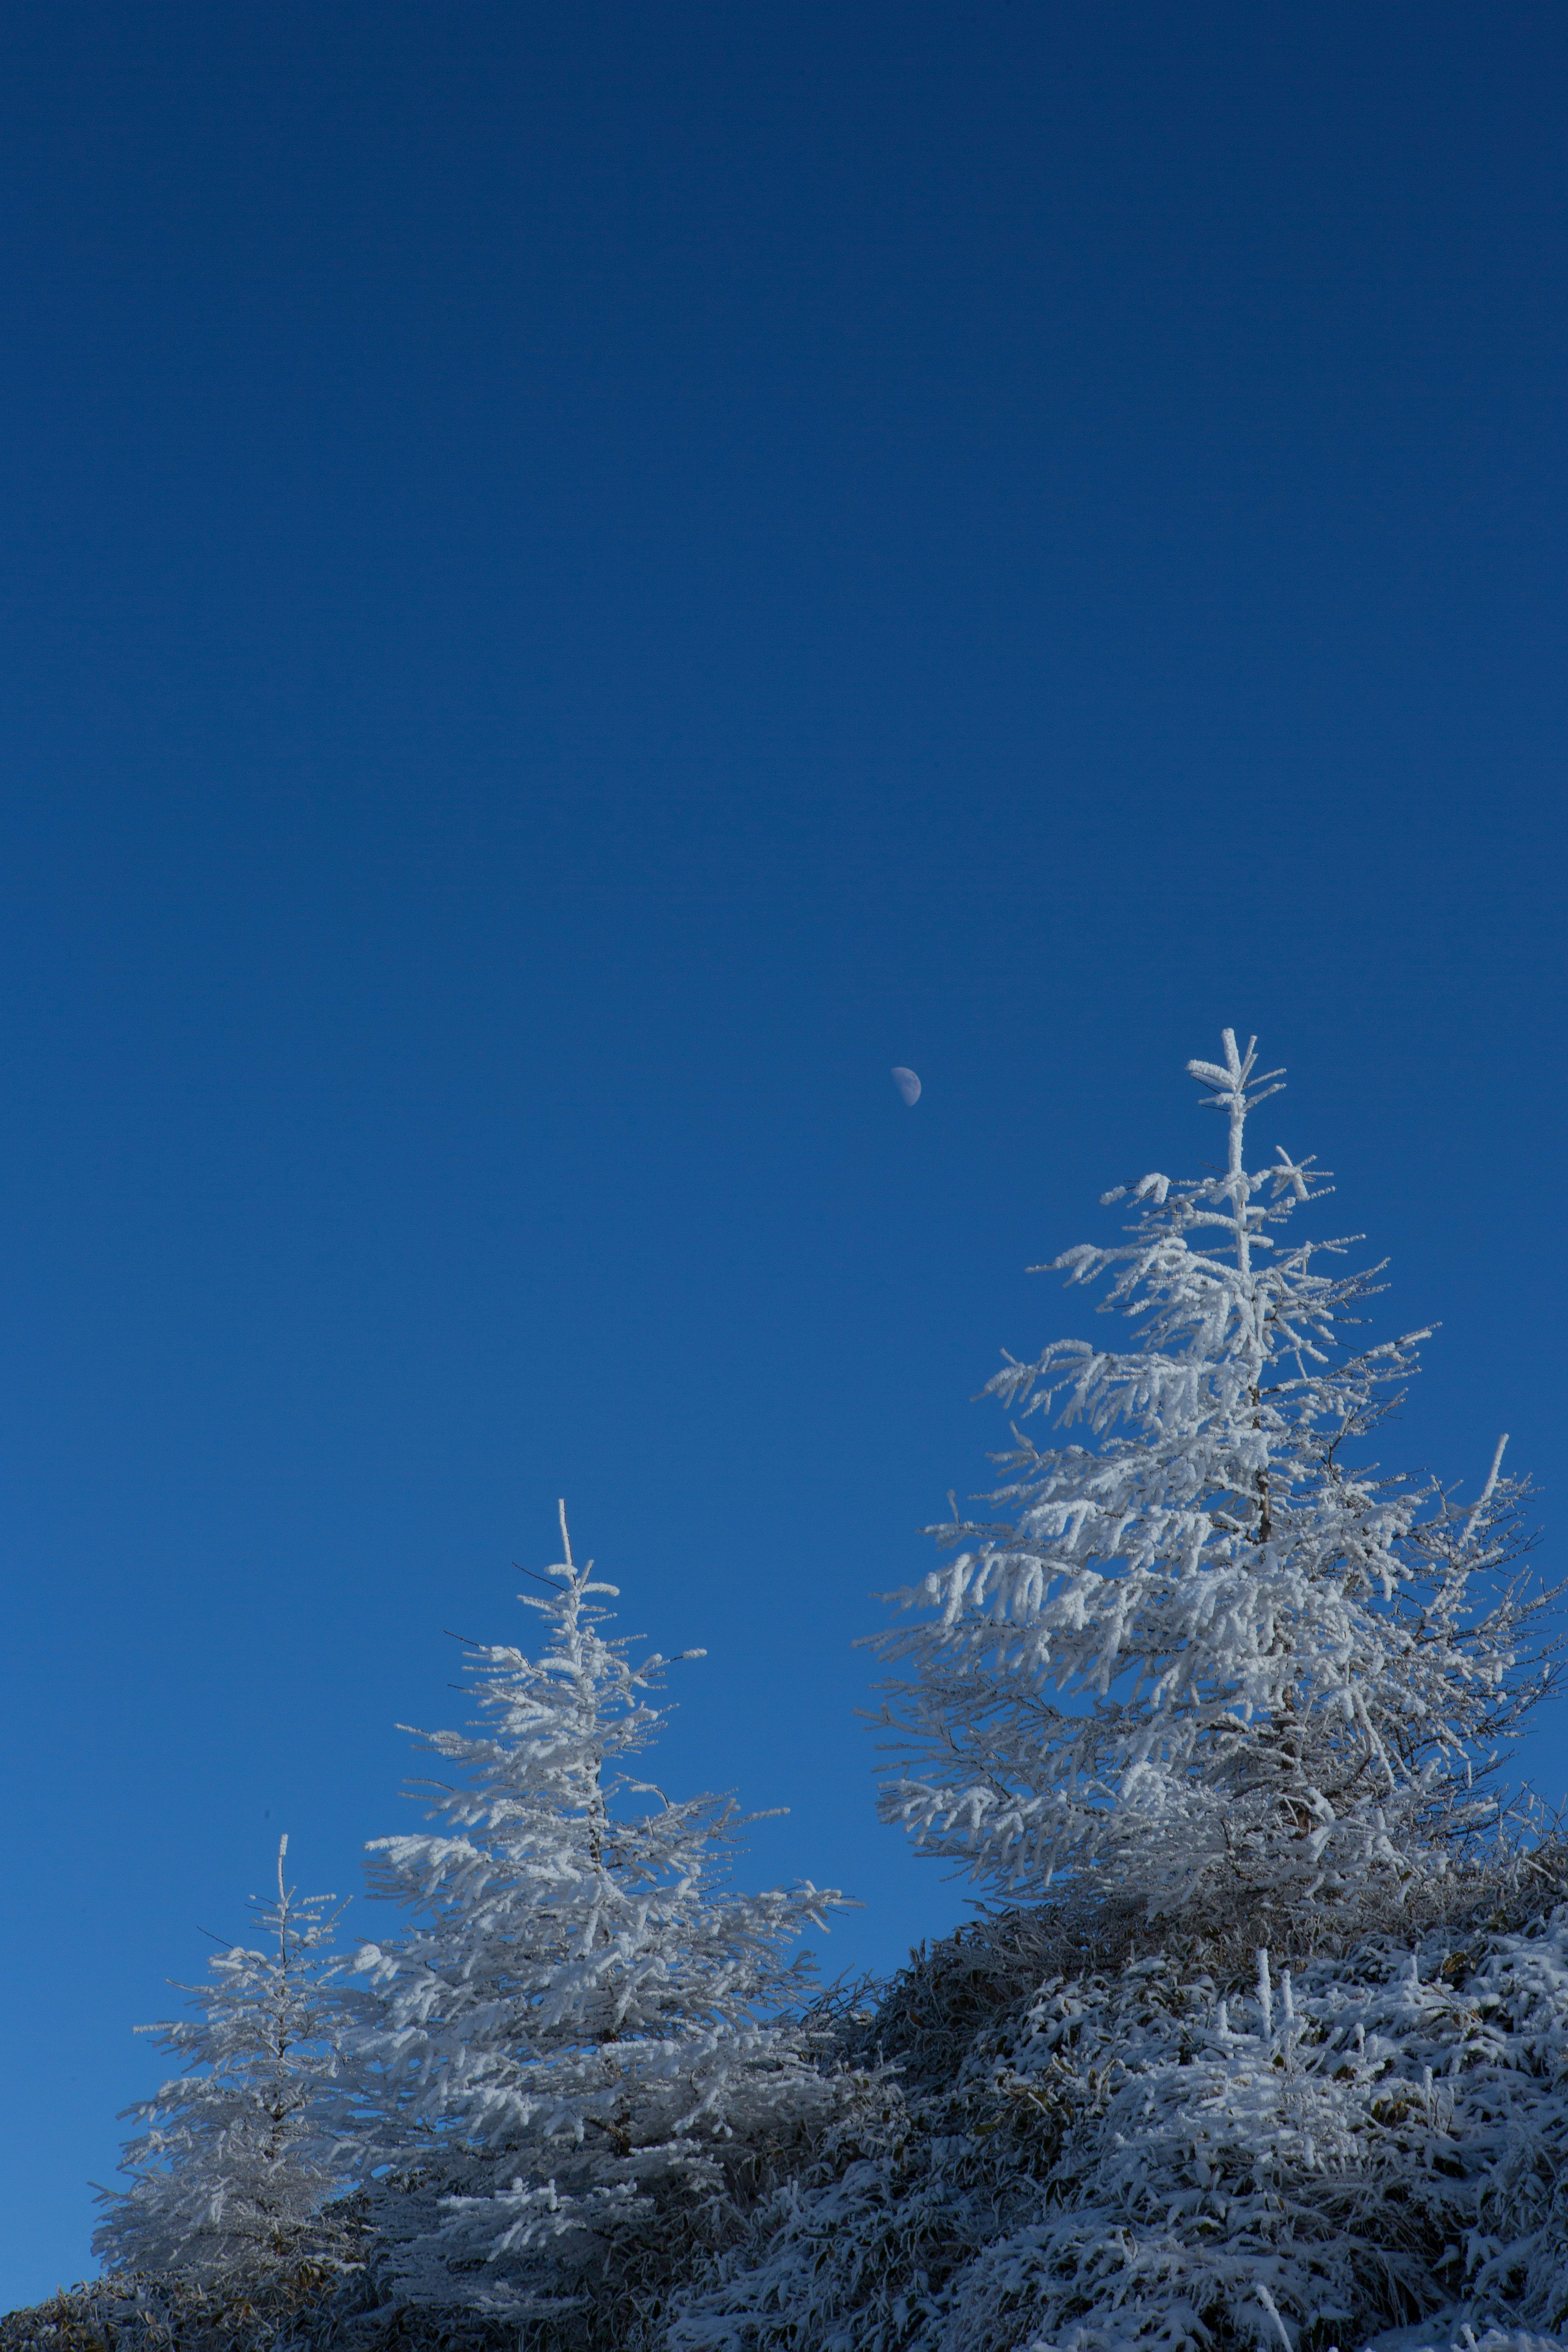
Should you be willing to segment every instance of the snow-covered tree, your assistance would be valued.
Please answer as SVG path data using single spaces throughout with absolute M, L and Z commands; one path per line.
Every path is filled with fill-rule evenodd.
M 833 2103 L 811 2033 L 791 2016 L 807 1981 L 786 1948 L 842 1897 L 811 1886 L 748 1895 L 722 1883 L 741 1820 L 728 1799 L 669 1800 L 636 1768 L 659 1727 L 665 1660 L 605 1638 L 599 1597 L 617 1591 L 574 1563 L 562 1511 L 565 1558 L 522 1597 L 546 1636 L 536 1658 L 508 1645 L 470 1644 L 468 1660 L 482 1718 L 470 1731 L 421 1735 L 451 1775 L 422 1788 L 441 1830 L 375 1842 L 372 1889 L 409 1907 L 408 1932 L 362 1951 L 374 2014 L 358 2037 L 359 2137 L 366 2168 L 384 2182 L 373 2195 L 385 2273 L 411 2300 L 558 2316 L 588 2297 L 584 2328 L 627 2344 L 651 2318 L 679 2252 L 722 2235 L 736 2201 L 760 2189 L 795 2137 Z
M 1327 1188 L 1287 1152 L 1253 1170 L 1244 1155 L 1247 1114 L 1279 1087 L 1226 1031 L 1223 1064 L 1188 1064 L 1229 1126 L 1226 1170 L 1178 1183 L 1156 1173 L 1105 1195 L 1137 1211 L 1123 1244 L 1071 1248 L 1051 1263 L 1077 1284 L 1110 1276 L 1104 1304 L 1141 1327 L 1125 1351 L 1064 1338 L 1029 1364 L 1010 1360 L 989 1387 L 1020 1413 L 994 1522 L 936 1529 L 958 1556 L 897 1597 L 916 1618 L 876 1638 L 881 1655 L 904 1670 L 886 1685 L 883 1717 L 902 1762 L 884 1787 L 883 1810 L 921 1844 L 1014 1900 L 1117 1896 L 1148 1912 L 1212 1919 L 1268 1903 L 1369 1919 L 1472 1858 L 1498 1814 L 1480 1786 L 1496 1751 L 1545 1684 L 1524 1653 L 1539 1598 L 1498 1574 L 1516 1554 L 1520 1484 L 1500 1475 L 1501 1444 L 1476 1499 L 1370 1466 L 1363 1443 L 1414 1370 L 1420 1331 L 1370 1346 L 1353 1344 L 1379 1271 L 1343 1271 L 1344 1240 L 1293 1238 L 1290 1219 Z M 1052 1414 L 1088 1441 L 1042 1446 L 1027 1417 Z
M 341 2251 L 341 2231 L 322 2210 L 347 2189 L 324 2116 L 336 2073 L 340 2018 L 333 1988 L 345 1958 L 331 1948 L 336 1918 L 331 1896 L 301 1897 L 285 1884 L 286 1835 L 277 1852 L 277 1897 L 254 1908 L 267 1949 L 230 1946 L 212 1956 L 210 1981 L 185 1990 L 196 2016 L 144 2028 L 184 2062 L 184 2072 L 126 2113 L 146 2126 L 125 2148 L 121 2168 L 131 2186 L 100 2193 L 107 2210 L 94 2238 L 94 2251 L 111 2270 L 173 2273 L 219 2293 L 252 2292 L 298 2274 L 303 2264 L 332 2265 Z

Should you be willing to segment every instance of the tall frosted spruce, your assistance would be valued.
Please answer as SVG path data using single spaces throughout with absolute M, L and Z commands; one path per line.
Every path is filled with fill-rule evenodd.
M 321 2210 L 346 2187 L 326 2125 L 327 2102 L 332 2097 L 341 2021 L 333 1983 L 345 1961 L 331 1949 L 335 1916 L 326 1915 L 331 1897 L 299 1897 L 283 1879 L 288 1837 L 279 1843 L 277 1898 L 256 1910 L 268 1949 L 232 1946 L 213 1956 L 208 1982 L 187 1990 L 195 2017 L 145 2028 L 183 2060 L 186 2071 L 128 2113 L 147 2126 L 125 2149 L 126 2190 L 101 2192 L 106 2211 L 92 2247 L 110 2270 L 166 2273 L 218 2294 L 256 2294 L 293 2278 L 303 2263 L 334 2261 L 340 2235 Z
M 881 1802 L 923 1847 L 1011 1900 L 1119 1896 L 1151 1915 L 1250 1916 L 1260 1902 L 1372 1918 L 1474 1858 L 1498 1817 L 1481 1785 L 1495 1752 L 1544 1683 L 1522 1660 L 1529 1622 L 1542 1603 L 1498 1576 L 1516 1553 L 1520 1483 L 1500 1476 L 1502 1441 L 1477 1500 L 1372 1467 L 1365 1444 L 1415 1368 L 1420 1331 L 1365 1348 L 1359 1326 L 1380 1269 L 1344 1271 L 1345 1240 L 1296 1238 L 1295 1213 L 1324 1197 L 1310 1160 L 1247 1163 L 1247 1117 L 1279 1087 L 1225 1031 L 1223 1064 L 1187 1064 L 1228 1126 L 1225 1172 L 1178 1182 L 1155 1173 L 1103 1196 L 1136 1209 L 1121 1244 L 1072 1247 L 1051 1263 L 1077 1285 L 1110 1278 L 1102 1307 L 1139 1327 L 1124 1350 L 1061 1339 L 1030 1364 L 1010 1360 L 988 1387 L 1019 1413 L 994 1522 L 935 1529 L 958 1556 L 895 1599 L 920 1618 L 877 1638 L 881 1655 L 902 1671 L 882 1687 L 896 1766 Z M 1042 1443 L 1044 1422 L 1084 1440 Z
M 656 2321 L 666 2282 L 707 2244 L 722 2242 L 734 2212 L 763 2188 L 801 2129 L 833 2104 L 811 2034 L 787 2018 L 807 1984 L 787 1948 L 842 1897 L 809 1885 L 749 1895 L 724 1888 L 723 1869 L 742 1822 L 731 1801 L 709 1796 L 671 1802 L 637 1767 L 658 1728 L 665 1660 L 604 1638 L 598 1597 L 617 1591 L 574 1563 L 562 1512 L 565 1557 L 524 1600 L 547 1637 L 536 1658 L 502 1644 L 469 1650 L 483 1727 L 423 1736 L 451 1776 L 423 1786 L 441 1830 L 376 1841 L 373 1888 L 415 1915 L 404 1937 L 363 1948 L 373 2016 L 359 2038 L 360 2143 L 366 2169 L 394 2168 L 373 2197 L 389 2277 L 415 2300 L 577 2319 L 584 2336 L 630 2344 Z

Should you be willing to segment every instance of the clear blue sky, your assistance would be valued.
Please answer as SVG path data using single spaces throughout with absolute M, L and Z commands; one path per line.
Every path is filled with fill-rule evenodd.
M 1261 1133 L 1339 1171 L 1334 1220 L 1394 1256 L 1390 1324 L 1444 1323 L 1385 1456 L 1474 1480 L 1504 1427 L 1562 1523 L 1561 1219 L 1568 20 L 1547 5 L 756 5 L 35 0 L 1 7 L 0 970 L 7 2092 L 0 2303 L 83 2270 L 90 2200 L 157 2059 L 129 2036 L 238 1924 L 284 1828 L 304 1884 L 355 1891 L 360 1841 L 403 1823 L 404 1722 L 452 1717 L 453 1629 L 511 1638 L 519 1560 L 552 1558 L 554 1496 L 661 1647 L 703 1644 L 659 1778 L 794 1809 L 757 1835 L 756 1878 L 807 1874 L 865 1899 L 829 1960 L 880 1968 L 963 1916 L 963 1895 L 875 1825 L 858 1635 L 926 1558 L 917 1529 L 986 1479 L 988 1372 L 1084 1315 L 1026 1265 L 1106 1228 L 1105 1185 L 1218 1155 L 1181 1063 L 1236 1023 L 1291 1074 Z M 1568 1741 L 1549 1726 L 1531 1769 L 1560 1790 Z M 887 1076 L 899 1062 L 926 1081 L 908 1111 Z

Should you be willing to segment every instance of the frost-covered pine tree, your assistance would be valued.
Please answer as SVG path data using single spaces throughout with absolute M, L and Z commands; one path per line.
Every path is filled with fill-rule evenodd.
M 217 2294 L 253 2293 L 298 2276 L 303 2264 L 332 2269 L 342 2251 L 342 2231 L 322 2210 L 348 2189 L 324 2116 L 335 2077 L 341 2020 L 333 1990 L 345 1958 L 331 1948 L 336 1918 L 331 1896 L 301 1897 L 285 1884 L 286 1835 L 277 1852 L 277 1896 L 254 1910 L 268 1948 L 229 1946 L 211 1958 L 209 1981 L 185 1990 L 196 2016 L 144 2028 L 184 2062 L 184 2072 L 126 2113 L 146 2127 L 126 2145 L 121 2167 L 130 2187 L 100 2192 L 107 2211 L 94 2237 L 94 2251 L 110 2270 L 169 2273 Z
M 1475 1501 L 1369 1465 L 1364 1443 L 1415 1370 L 1419 1332 L 1365 1347 L 1359 1326 L 1380 1270 L 1344 1271 L 1345 1240 L 1295 1237 L 1293 1218 L 1325 1192 L 1308 1160 L 1247 1161 L 1247 1119 L 1279 1086 L 1226 1031 L 1223 1064 L 1188 1064 L 1228 1126 L 1226 1170 L 1182 1182 L 1154 1173 L 1104 1196 L 1136 1211 L 1121 1244 L 1073 1247 L 1051 1263 L 1076 1284 L 1110 1277 L 1104 1306 L 1137 1327 L 1124 1349 L 1061 1339 L 1030 1364 L 1010 1360 L 989 1388 L 1021 1412 L 994 1521 L 937 1530 L 958 1556 L 898 1598 L 917 1620 L 877 1638 L 881 1655 L 904 1670 L 885 1686 L 884 1719 L 904 1760 L 884 1787 L 884 1811 L 920 1843 L 1012 1900 L 1119 1895 L 1147 1912 L 1212 1919 L 1264 1902 L 1371 1917 L 1460 1865 L 1497 1818 L 1480 1786 L 1493 1755 L 1543 1684 L 1522 1653 L 1536 1601 L 1497 1577 L 1515 1551 L 1519 1485 L 1500 1475 L 1502 1445 Z M 1051 1418 L 1082 1441 L 1044 1444 L 1028 1424 Z
M 730 2227 L 730 2219 L 836 2095 L 816 2062 L 816 2039 L 792 2016 L 808 1980 L 785 1955 L 800 1933 L 844 1898 L 811 1885 L 749 1895 L 722 1883 L 741 1819 L 727 1799 L 668 1800 L 637 1768 L 659 1727 L 665 1660 L 604 1636 L 601 1597 L 617 1591 L 574 1563 L 563 1510 L 563 1559 L 523 1599 L 545 1637 L 536 1657 L 507 1645 L 471 1645 L 468 1658 L 482 1718 L 470 1731 L 421 1735 L 451 1777 L 421 1786 L 441 1829 L 376 1841 L 372 1888 L 414 1914 L 405 1935 L 363 1948 L 373 2016 L 358 2038 L 359 2135 L 367 2168 L 383 2176 L 374 2216 L 390 2283 L 413 2301 L 568 2319 L 566 2333 L 630 2344 L 656 2315 L 663 2281 Z

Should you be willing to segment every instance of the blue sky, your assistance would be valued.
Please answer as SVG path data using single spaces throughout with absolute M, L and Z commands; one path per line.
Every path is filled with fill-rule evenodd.
M 1180 1068 L 1234 1023 L 1290 1072 L 1262 1130 L 1338 1171 L 1332 1223 L 1393 1256 L 1389 1326 L 1443 1324 L 1384 1457 L 1479 1479 L 1503 1427 L 1561 1518 L 1561 1121 L 1568 26 L 1547 6 L 832 5 L 43 5 L 1 7 L 0 1055 L 5 1102 L 0 1430 L 10 2036 L 0 2301 L 27 2299 L 85 2268 L 90 2196 L 158 2063 L 131 2034 L 240 1922 L 284 1828 L 303 1884 L 356 1892 L 360 1843 L 404 1822 L 405 1723 L 460 1712 L 448 1629 L 512 1638 L 519 1561 L 554 1557 L 554 1498 L 659 1647 L 700 1645 L 658 1777 L 793 1810 L 757 1832 L 753 1874 L 838 1883 L 866 1903 L 827 1948 L 831 1967 L 883 1968 L 963 1916 L 963 1895 L 875 1824 L 861 1635 L 925 1559 L 918 1529 L 987 1480 L 987 1376 L 1086 1314 L 1026 1266 L 1108 1228 L 1106 1185 L 1216 1158 L 1218 1128 Z M 1547 1724 L 1529 1767 L 1549 1795 L 1568 1780 L 1568 1737 Z M 898 1062 L 926 1082 L 909 1111 L 887 1076 Z

